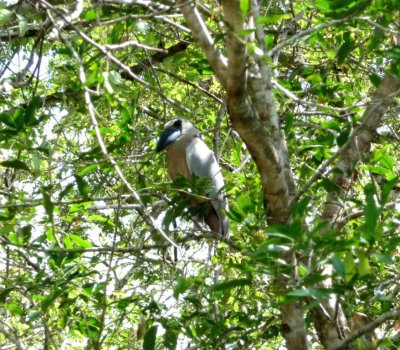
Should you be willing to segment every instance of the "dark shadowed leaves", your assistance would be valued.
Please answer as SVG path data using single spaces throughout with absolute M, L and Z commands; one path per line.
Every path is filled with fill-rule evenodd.
M 152 325 L 147 331 L 144 336 L 143 343 L 143 349 L 146 350 L 154 350 L 155 348 L 158 325 Z

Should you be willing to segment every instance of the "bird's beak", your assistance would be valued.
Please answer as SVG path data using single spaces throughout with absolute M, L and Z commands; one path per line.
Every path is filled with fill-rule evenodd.
M 160 136 L 157 143 L 156 148 L 156 152 L 160 152 L 166 148 L 168 146 L 177 140 L 177 138 L 181 135 L 181 131 L 179 129 L 172 127 L 167 127 Z

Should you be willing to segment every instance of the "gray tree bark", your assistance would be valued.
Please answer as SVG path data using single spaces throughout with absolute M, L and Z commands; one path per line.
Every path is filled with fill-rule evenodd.
M 337 163 L 331 177 L 331 181 L 335 183 L 339 191 L 330 192 L 327 196 L 321 217 L 324 221 L 328 222 L 330 229 L 335 229 L 337 223 L 339 223 L 343 217 L 343 210 L 341 198 L 345 196 L 349 187 L 355 169 L 359 162 L 366 158 L 372 141 L 377 129 L 381 124 L 387 109 L 393 101 L 393 98 L 400 94 L 400 80 L 387 72 L 373 95 L 361 119 L 359 124 L 350 135 L 347 141 L 338 152 L 339 155 Z M 330 299 L 325 301 L 321 301 L 318 307 L 313 310 L 314 324 L 321 342 L 327 350 L 342 348 L 340 349 L 352 349 L 352 343 L 343 341 L 350 334 L 350 327 L 336 296 L 332 295 Z M 331 286 L 331 280 L 327 279 L 321 287 L 328 288 Z M 328 265 L 324 270 L 325 275 L 330 275 L 332 268 Z
M 227 50 L 227 57 L 223 56 L 214 43 L 194 4 L 181 0 L 177 1 L 195 40 L 199 44 L 227 94 L 227 106 L 232 125 L 246 145 L 258 169 L 261 179 L 269 224 L 286 224 L 290 218 L 290 205 L 291 197 L 294 193 L 294 183 L 290 169 L 285 141 L 279 129 L 279 120 L 274 99 L 269 66 L 260 60 L 253 59 L 247 52 L 246 40 L 250 39 L 241 34 L 246 27 L 245 19 L 240 8 L 240 1 L 222 1 L 223 11 L 227 32 L 225 43 Z M 308 349 L 303 307 L 300 302 L 289 302 L 281 305 L 282 334 L 285 338 L 288 350 Z M 288 253 L 282 257 L 293 270 L 276 277 L 276 287 L 283 296 L 290 288 L 296 284 L 296 263 L 294 253 Z

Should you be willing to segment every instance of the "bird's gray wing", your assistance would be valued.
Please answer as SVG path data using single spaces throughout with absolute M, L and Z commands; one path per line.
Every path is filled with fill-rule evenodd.
M 220 192 L 221 188 L 224 186 L 224 182 L 221 170 L 212 151 L 208 147 L 199 137 L 195 137 L 187 146 L 186 151 L 186 159 L 188 168 L 191 174 L 203 178 L 210 178 L 211 201 L 212 205 L 217 213 L 221 223 L 221 233 L 225 235 L 228 231 L 228 220 L 222 210 L 228 211 L 228 206 L 226 198 L 224 194 Z

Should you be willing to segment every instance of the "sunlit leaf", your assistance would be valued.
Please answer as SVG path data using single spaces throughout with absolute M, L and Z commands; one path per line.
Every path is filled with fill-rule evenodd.
M 257 24 L 265 24 L 278 23 L 283 20 L 285 19 L 289 19 L 293 16 L 292 15 L 288 13 L 283 13 L 285 14 L 269 14 L 266 16 L 260 16 L 256 21 Z
M 8 10 L 4 8 L 2 9 L 0 9 L 0 26 L 5 25 L 11 21 L 12 21 L 13 17 L 14 17 L 14 13 L 13 12 Z
M 19 15 L 17 15 L 18 19 L 19 19 L 18 23 L 19 27 L 19 33 L 21 37 L 25 36 L 25 35 L 28 30 L 28 21 L 23 17 Z
M 246 15 L 247 15 L 247 14 L 249 10 L 250 2 L 249 0 L 240 0 L 240 8 L 243 14 Z
M 14 303 L 9 303 L 11 304 L 3 304 L 4 307 L 8 310 L 14 315 L 22 315 L 24 310 L 23 310 L 22 306 Z
M 84 19 L 88 21 L 91 21 L 96 19 L 97 18 L 97 14 L 95 10 L 93 9 L 89 9 L 91 10 L 86 11 L 84 15 Z
M 70 241 L 74 243 L 70 248 L 92 248 L 92 244 L 88 241 L 85 239 L 84 239 L 78 235 L 73 234 L 69 234 L 65 237 L 68 237 Z
M 361 277 L 368 275 L 371 273 L 371 269 L 368 258 L 364 253 L 360 252 L 358 254 L 359 263 L 358 261 L 358 272 Z
M 354 258 L 351 252 L 347 252 L 344 261 L 345 274 L 345 278 L 346 282 L 348 282 L 352 280 L 357 272 L 357 268 L 355 263 Z
M 273 46 L 273 44 L 275 39 L 273 35 L 272 34 L 268 34 L 267 36 L 266 34 L 264 41 L 266 50 L 270 50 Z

